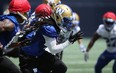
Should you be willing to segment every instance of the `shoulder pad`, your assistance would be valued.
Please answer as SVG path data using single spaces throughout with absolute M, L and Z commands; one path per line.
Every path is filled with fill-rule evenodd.
M 43 25 L 42 28 L 42 34 L 47 36 L 50 37 L 57 37 L 58 35 L 58 34 L 54 26 L 50 25 Z

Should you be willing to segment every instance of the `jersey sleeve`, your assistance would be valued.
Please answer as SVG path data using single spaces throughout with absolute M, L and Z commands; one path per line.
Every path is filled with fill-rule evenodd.
M 96 32 L 98 35 L 102 35 L 104 30 L 104 25 L 102 24 L 100 25 L 99 26 Z
M 58 34 L 54 26 L 48 25 L 44 25 L 43 27 L 42 25 L 41 31 L 42 29 L 42 34 L 49 37 L 55 38 L 59 35 Z
M 5 20 L 3 19 L 8 19 L 14 23 L 18 25 L 19 25 L 18 21 L 17 20 L 14 16 L 8 15 L 1 15 L 0 17 L 0 21 Z
M 79 26 L 75 26 L 74 30 L 73 31 L 73 35 L 74 35 L 80 31 L 81 30 Z

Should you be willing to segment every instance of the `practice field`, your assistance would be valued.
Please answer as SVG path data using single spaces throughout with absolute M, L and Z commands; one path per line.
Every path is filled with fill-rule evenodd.
M 77 42 L 76 42 L 72 45 L 68 47 L 64 50 L 63 60 L 66 65 L 68 66 L 68 70 L 67 73 L 94 73 L 94 66 L 96 62 L 99 55 L 103 52 L 106 47 L 105 41 L 101 39 L 100 39 L 97 41 L 96 42 L 92 48 L 89 53 L 89 59 L 86 63 L 84 60 L 83 56 L 84 56 L 82 52 L 80 50 L 78 46 Z M 103 69 L 103 73 L 112 73 L 112 67 L 113 61 L 111 62 Z M 90 39 L 86 38 L 83 40 L 83 41 L 85 45 L 86 47 L 88 43 L 89 43 Z M 13 62 L 17 65 L 18 65 L 18 59 L 12 59 L 12 58 L 10 59 L 14 61 Z

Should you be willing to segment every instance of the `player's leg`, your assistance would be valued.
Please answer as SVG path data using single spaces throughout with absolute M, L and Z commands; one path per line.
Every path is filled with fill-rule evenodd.
M 66 73 L 67 68 L 63 62 L 56 56 L 51 54 L 52 53 L 44 52 L 44 53 L 41 57 L 40 56 L 38 60 L 39 64 L 38 62 L 39 66 L 41 72 L 42 70 L 42 73 Z
M 113 59 L 106 57 L 108 56 L 108 52 L 106 51 L 102 53 L 99 57 L 95 66 L 95 73 L 102 73 L 102 69 Z
M 61 60 L 62 60 L 63 56 L 63 51 L 60 52 L 55 55 Z
M 113 65 L 113 73 L 116 73 L 116 58 Z
M 38 63 L 36 58 L 33 58 L 25 54 L 24 54 L 21 52 L 19 56 L 19 63 L 20 69 L 22 73 L 41 73 L 38 68 Z
M 115 61 L 114 60 L 113 69 L 113 73 L 116 73 L 116 54 L 115 52 L 113 56 Z
M 56 57 L 55 60 L 55 61 L 52 73 L 66 73 L 67 69 L 67 67 L 61 60 Z
M 20 69 L 11 61 L 7 58 L 8 57 L 3 56 L 0 62 L 0 72 L 7 73 L 21 73 Z

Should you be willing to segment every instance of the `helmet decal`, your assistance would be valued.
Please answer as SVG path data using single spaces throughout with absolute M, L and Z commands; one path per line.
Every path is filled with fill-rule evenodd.
M 61 15 L 66 11 L 58 7 L 57 9 L 56 7 L 56 14 Z
M 60 4 L 56 6 L 54 10 L 53 18 L 55 19 L 56 23 L 63 32 L 65 32 L 72 29 L 69 28 L 73 25 L 71 25 L 72 17 L 71 19 L 72 15 L 72 10 L 71 9 L 68 5 L 62 4 Z

